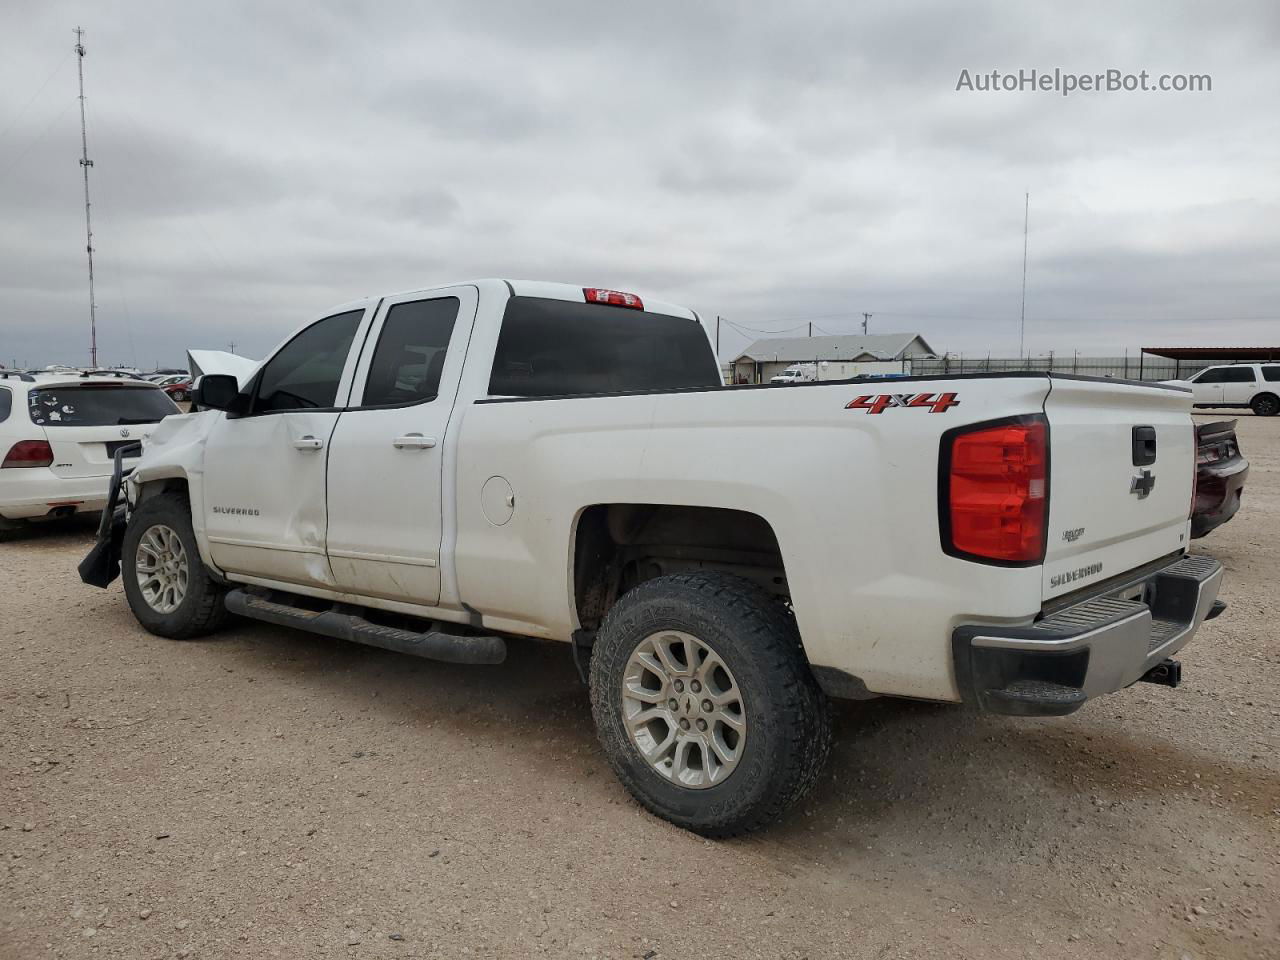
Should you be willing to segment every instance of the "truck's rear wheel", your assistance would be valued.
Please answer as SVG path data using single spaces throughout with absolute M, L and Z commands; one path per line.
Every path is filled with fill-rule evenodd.
M 606 617 L 592 650 L 591 695 L 599 739 L 614 770 L 632 795 L 650 811 L 678 825 L 707 836 L 728 836 L 765 826 L 804 795 L 817 779 L 830 748 L 830 710 L 809 669 L 792 616 L 778 601 L 750 582 L 718 573 L 664 576 L 642 584 L 621 598 Z
M 1280 413 L 1280 398 L 1273 394 L 1265 393 L 1254 397 L 1251 402 L 1251 407 L 1254 414 L 1258 416 L 1274 416 Z
M 209 633 L 218 628 L 227 616 L 224 604 L 225 588 L 210 577 L 201 560 L 192 527 L 188 502 L 180 493 L 169 492 L 146 499 L 131 516 L 122 542 L 121 565 L 125 591 L 130 607 L 140 624 L 152 633 L 172 639 L 189 639 Z

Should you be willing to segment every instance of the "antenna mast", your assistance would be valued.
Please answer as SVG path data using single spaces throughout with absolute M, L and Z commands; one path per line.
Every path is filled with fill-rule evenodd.
M 91 223 L 89 189 L 89 168 L 93 166 L 93 161 L 87 157 L 87 134 L 85 116 L 85 102 L 83 72 L 83 60 L 86 52 L 82 42 L 83 30 L 78 26 L 74 31 L 77 38 L 75 49 L 78 59 L 79 92 L 82 140 L 82 157 L 79 162 L 82 167 L 84 183 L 86 226 L 86 249 L 88 258 L 90 325 L 90 363 L 92 368 L 97 368 L 96 323 L 96 306 L 94 293 L 93 242 Z
M 1029 191 L 1025 194 L 1024 207 L 1024 255 L 1022 279 L 1022 287 L 1019 340 L 1019 357 L 1022 358 L 1025 354 L 1024 348 L 1025 338 L 1025 306 L 1027 259 L 1027 244 L 1029 217 Z

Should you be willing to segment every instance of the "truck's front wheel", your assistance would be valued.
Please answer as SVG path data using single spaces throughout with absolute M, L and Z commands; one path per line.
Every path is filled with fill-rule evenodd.
M 147 499 L 131 514 L 122 543 L 121 564 L 125 593 L 131 609 L 141 625 L 152 633 L 172 639 L 189 639 L 212 632 L 225 620 L 224 588 L 209 575 L 200 557 L 191 522 L 189 506 L 185 497 L 178 492 L 167 492 Z
M 830 748 L 829 708 L 807 665 L 792 616 L 781 603 L 750 582 L 720 573 L 664 576 L 644 583 L 621 598 L 607 616 L 595 641 L 591 670 L 591 698 L 600 741 L 615 772 L 635 798 L 650 811 L 678 825 L 707 836 L 728 836 L 765 826 L 803 796 L 817 779 Z

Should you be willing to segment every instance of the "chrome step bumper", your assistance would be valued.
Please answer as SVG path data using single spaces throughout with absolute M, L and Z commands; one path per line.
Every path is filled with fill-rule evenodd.
M 1076 710 L 1088 699 L 1130 686 L 1189 642 L 1203 621 L 1221 612 L 1222 604 L 1215 605 L 1223 573 L 1222 564 L 1209 557 L 1187 555 L 1155 571 L 1139 583 L 1141 600 L 1105 595 L 1089 598 L 1025 626 L 964 625 L 953 633 L 956 678 L 963 698 L 991 711 L 1021 715 L 1061 715 Z M 1131 596 L 1136 588 L 1130 583 L 1123 592 Z

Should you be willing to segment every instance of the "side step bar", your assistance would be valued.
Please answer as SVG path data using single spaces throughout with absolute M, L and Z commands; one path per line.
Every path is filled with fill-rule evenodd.
M 224 603 L 230 612 L 249 618 L 420 657 L 444 662 L 475 665 L 501 664 L 506 658 L 506 642 L 498 636 L 460 636 L 436 631 L 418 632 L 375 624 L 359 616 L 335 611 L 315 611 L 268 599 L 238 588 L 228 592 Z

